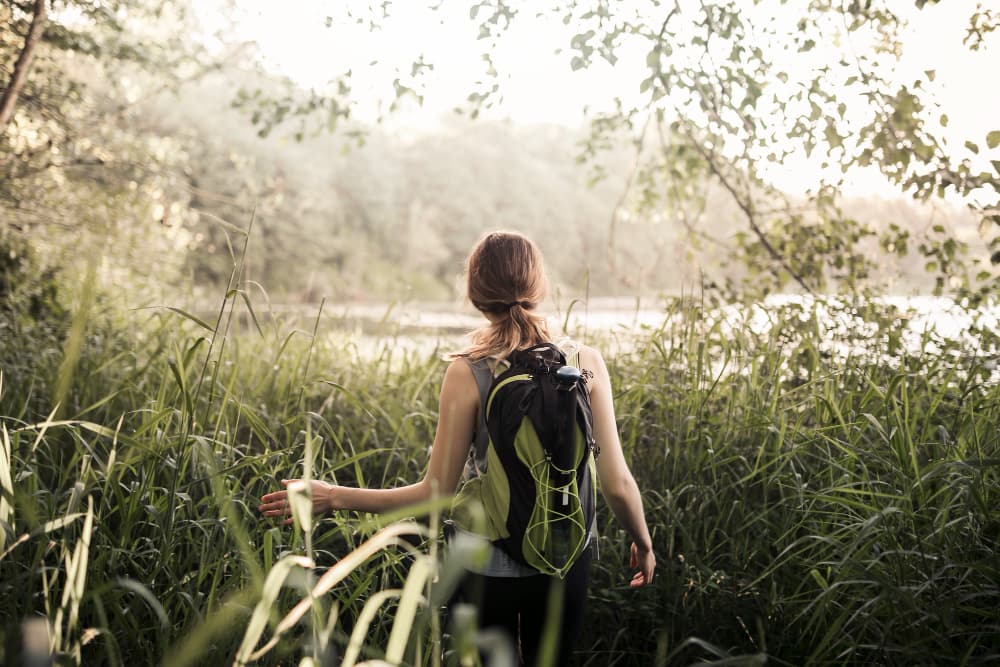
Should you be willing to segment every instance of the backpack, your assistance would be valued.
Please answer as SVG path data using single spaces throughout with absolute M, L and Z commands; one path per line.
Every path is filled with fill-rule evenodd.
M 586 383 L 589 373 L 567 364 L 564 354 L 554 344 L 546 343 L 513 353 L 508 359 L 509 367 L 493 378 L 483 410 L 489 434 L 486 471 L 481 477 L 479 494 L 497 546 L 514 559 L 543 573 L 563 578 L 587 546 L 595 520 L 596 496 L 595 444 L 592 433 L 592 413 Z

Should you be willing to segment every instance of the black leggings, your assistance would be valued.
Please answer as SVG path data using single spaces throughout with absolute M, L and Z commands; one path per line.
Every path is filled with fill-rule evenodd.
M 528 577 L 493 577 L 470 573 L 465 576 L 452 603 L 468 603 L 474 605 L 478 611 L 480 629 L 497 628 L 505 631 L 520 649 L 521 665 L 535 667 L 541 640 L 544 634 L 546 615 L 553 587 L 563 587 L 561 623 L 556 665 L 567 666 L 582 629 L 592 551 L 584 548 L 584 552 L 563 580 L 542 574 Z

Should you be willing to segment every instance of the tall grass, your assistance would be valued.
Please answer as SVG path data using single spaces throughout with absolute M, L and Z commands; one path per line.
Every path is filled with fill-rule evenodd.
M 254 305 L 236 275 L 212 324 L 179 310 L 95 314 L 79 330 L 76 352 L 70 373 L 61 353 L 25 340 L 5 340 L 0 397 L 0 619 L 5 637 L 0 662 L 13 662 L 26 619 L 46 618 L 51 648 L 68 664 L 343 664 L 378 659 L 407 664 L 435 664 L 460 639 L 447 661 L 470 651 L 468 621 L 459 612 L 454 632 L 437 616 L 455 572 L 438 570 L 436 505 L 382 519 L 338 515 L 285 528 L 257 517 L 257 499 L 284 478 L 307 475 L 353 485 L 392 486 L 420 478 L 434 430 L 443 365 L 438 354 L 407 350 L 387 336 L 371 355 L 319 316 L 303 327 L 248 311 L 251 333 L 233 334 L 232 312 Z M 770 331 L 727 325 L 721 314 L 678 300 L 660 328 L 645 330 L 625 346 L 606 341 L 623 444 L 642 491 L 660 565 L 654 587 L 627 589 L 627 538 L 602 506 L 600 546 L 579 662 L 588 665 L 688 664 L 694 662 L 801 664 L 978 664 L 1000 659 L 1000 556 L 998 391 L 977 349 L 960 355 L 905 353 L 891 340 L 891 316 L 858 354 L 830 355 L 821 323 L 804 311 L 775 311 Z M 44 398 L 61 396 L 59 416 Z M 418 523 L 391 524 L 409 513 Z
M 755 334 L 747 327 L 731 327 L 692 306 L 668 328 L 650 332 L 647 342 L 613 360 L 623 390 L 618 400 L 621 430 L 651 517 L 661 565 L 657 596 L 636 597 L 623 589 L 619 564 L 602 561 L 595 579 L 589 664 L 641 664 L 644 660 L 683 663 L 696 659 L 766 658 L 780 664 L 973 664 L 1000 659 L 1000 559 L 997 552 L 1000 525 L 999 391 L 980 349 L 957 362 L 948 353 L 901 355 L 889 348 L 890 336 L 866 335 L 846 358 L 829 354 L 821 322 L 796 308 L 776 313 L 771 329 Z M 627 630 L 614 637 L 596 628 L 612 626 L 613 611 L 627 606 L 632 614 Z M 619 532 L 608 524 L 606 553 L 622 554 Z
M 260 494 L 277 488 L 279 479 L 313 473 L 354 483 L 392 484 L 416 478 L 422 465 L 398 445 L 410 442 L 424 452 L 433 432 L 435 406 L 422 396 L 406 406 L 393 399 L 399 390 L 421 395 L 439 362 L 433 359 L 402 358 L 388 347 L 374 364 L 334 339 L 299 331 L 285 332 L 277 325 L 252 337 L 226 335 L 228 320 L 242 292 L 231 288 L 214 327 L 178 309 L 134 316 L 132 321 L 93 319 L 86 328 L 74 322 L 72 340 L 63 343 L 76 359 L 60 372 L 29 364 L 30 340 L 6 349 L 4 356 L 24 375 L 35 371 L 36 385 L 4 386 L 0 394 L 4 456 L 0 458 L 2 553 L 0 557 L 0 613 L 7 646 L 16 646 L 21 621 L 39 615 L 49 618 L 51 647 L 68 662 L 127 664 L 195 664 L 232 662 L 254 605 L 265 591 L 265 577 L 286 554 L 306 550 L 305 535 L 317 543 L 312 556 L 318 569 L 330 566 L 376 530 L 353 521 L 322 522 L 311 531 L 289 530 L 259 518 L 256 507 Z M 352 592 L 338 606 L 342 619 L 356 619 L 370 595 L 407 575 L 406 551 L 384 555 L 372 566 L 350 572 L 342 584 Z M 65 388 L 61 421 L 37 410 L 36 394 L 48 384 Z M 263 660 L 279 664 L 311 642 L 295 635 Z M 347 638 L 351 621 L 331 629 L 333 640 Z M 314 353 L 323 367 L 310 373 L 307 360 Z M 278 596 L 281 604 L 297 599 L 293 591 Z M 300 590 L 308 588 L 306 579 L 291 582 Z

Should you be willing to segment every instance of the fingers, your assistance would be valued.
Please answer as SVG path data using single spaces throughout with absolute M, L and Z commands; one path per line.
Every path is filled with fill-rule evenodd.
M 645 551 L 640 555 L 639 550 L 636 544 L 632 543 L 630 549 L 630 568 L 637 568 L 640 570 L 634 574 L 628 585 L 633 588 L 638 588 L 652 583 L 653 575 L 655 568 L 655 557 L 651 551 Z
M 652 571 L 641 571 L 634 574 L 628 585 L 632 588 L 639 588 L 652 583 Z
M 282 516 L 290 513 L 290 509 L 287 497 L 287 491 L 282 490 L 266 494 L 261 497 L 261 503 L 258 508 L 262 515 L 271 517 L 278 516 Z M 287 480 L 282 480 L 283 484 Z
M 268 503 L 282 501 L 286 499 L 287 495 L 287 491 L 278 491 L 263 495 L 260 500 L 264 503 Z
M 269 517 L 291 516 L 291 508 L 288 499 L 289 492 L 294 492 L 300 489 L 297 487 L 304 487 L 304 482 L 299 479 L 283 479 L 279 481 L 286 489 L 264 494 L 261 498 L 261 503 L 258 508 L 259 512 L 264 516 Z M 285 525 L 289 525 L 293 523 L 293 519 L 289 518 L 281 522 Z

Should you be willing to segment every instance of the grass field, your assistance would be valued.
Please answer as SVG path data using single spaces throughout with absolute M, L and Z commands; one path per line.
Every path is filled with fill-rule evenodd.
M 256 664 L 346 664 L 383 658 L 408 664 L 438 664 L 442 647 L 468 651 L 468 632 L 452 628 L 438 613 L 450 570 L 434 581 L 439 555 L 436 507 L 415 508 L 416 523 L 345 513 L 284 528 L 257 517 L 256 500 L 284 477 L 310 475 L 347 484 L 386 486 L 413 482 L 421 476 L 434 430 L 444 351 L 411 351 L 386 335 L 373 354 L 321 324 L 299 327 L 273 320 L 250 333 L 234 334 L 231 317 L 245 299 L 233 290 L 211 323 L 166 309 L 125 314 L 102 310 L 100 298 L 52 326 L 4 314 L 0 399 L 0 623 L 4 636 L 0 663 L 12 664 L 24 639 L 44 627 L 61 664 L 226 664 L 252 657 Z M 727 325 L 716 312 L 676 300 L 659 328 L 645 328 L 624 346 L 611 333 L 591 342 L 608 351 L 623 446 L 641 488 L 659 562 L 655 585 L 635 592 L 627 588 L 626 537 L 602 504 L 600 558 L 595 567 L 579 662 L 586 665 L 763 664 L 983 664 L 1000 661 L 1000 393 L 989 366 L 995 341 L 983 330 L 980 346 L 961 346 L 928 336 L 920 351 L 906 350 L 894 338 L 900 312 L 868 310 L 847 354 L 830 353 L 823 321 L 801 305 L 775 310 L 765 331 Z

